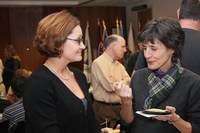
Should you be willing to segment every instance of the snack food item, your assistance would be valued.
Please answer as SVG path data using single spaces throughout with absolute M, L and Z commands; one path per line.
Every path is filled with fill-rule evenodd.
M 162 109 L 152 108 L 151 109 L 147 109 L 143 111 L 143 113 L 150 114 L 163 115 L 170 115 L 171 113 L 167 111 Z
M 102 128 L 101 130 L 102 132 L 111 133 L 120 133 L 120 130 L 118 129 L 114 129 L 114 130 L 111 128 L 105 127 L 107 128 Z
M 120 133 L 120 130 L 119 129 L 115 129 L 111 132 L 114 133 Z

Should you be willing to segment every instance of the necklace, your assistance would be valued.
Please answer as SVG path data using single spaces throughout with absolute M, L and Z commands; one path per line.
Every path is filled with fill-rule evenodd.
M 66 70 L 69 76 L 66 78 L 63 77 L 59 75 L 50 67 L 49 63 L 46 62 L 46 66 L 50 69 L 50 71 L 54 74 L 59 78 L 64 80 L 67 81 L 70 79 L 70 73 L 68 68 L 66 66 Z

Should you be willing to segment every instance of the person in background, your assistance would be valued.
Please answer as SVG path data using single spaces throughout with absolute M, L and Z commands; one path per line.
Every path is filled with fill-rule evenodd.
M 2 84 L 3 78 L 2 80 L 2 75 L 4 67 L 1 59 L 0 60 L 0 80 Z
M 135 53 L 131 54 L 127 62 L 126 67 L 126 71 L 128 72 L 129 76 L 132 76 L 132 73 L 134 69 L 135 65 L 137 61 L 137 59 L 140 53 L 140 51 L 136 51 Z
M 126 65 L 132 53 L 129 49 L 127 45 L 126 47 L 126 52 L 124 54 L 124 60 L 123 58 L 124 62 L 121 64 L 125 64 Z
M 31 75 L 32 72 L 28 70 L 24 69 L 17 69 L 14 74 L 13 77 L 13 79 L 18 77 L 23 76 L 27 78 Z M 6 100 L 12 104 L 16 102 L 17 102 L 17 100 L 12 90 L 12 87 L 10 87 L 6 95 Z
M 4 50 L 4 54 L 6 59 L 4 63 L 3 76 L 2 74 L 3 78 L 3 82 L 6 88 L 6 94 L 9 88 L 13 77 L 15 71 L 21 67 L 21 60 L 17 54 L 16 55 L 16 51 L 13 45 L 7 45 L 5 49 Z
M 3 114 L 3 121 L 8 120 L 9 120 L 9 130 L 8 128 L 9 133 L 13 133 L 19 122 L 24 121 L 25 121 L 25 113 L 23 105 L 23 100 L 24 88 L 26 83 L 28 79 L 27 77 L 23 76 L 19 76 L 17 77 L 16 77 L 12 80 L 11 85 L 12 90 L 13 94 L 12 97 L 14 97 L 16 102 L 4 109 Z
M 5 87 L 3 83 L 2 75 L 3 69 L 3 64 L 0 58 L 0 113 L 2 113 L 6 107 L 10 105 L 10 104 L 6 99 L 6 94 Z
M 3 80 L 2 75 L 4 67 L 1 59 L 0 60 L 0 99 L 4 98 L 6 94 L 5 89 L 5 85 L 3 84 Z
M 180 7 L 177 12 L 177 17 L 178 15 L 179 22 L 185 34 L 185 39 L 184 43 L 183 52 L 182 56 L 181 61 L 182 66 L 186 68 L 199 75 L 200 75 L 200 51 L 200 43 L 199 39 L 200 35 L 200 1 L 198 0 L 182 0 Z M 142 51 L 138 58 L 137 62 L 135 66 L 134 70 L 139 70 L 139 69 L 147 67 L 147 65 L 146 60 L 145 60 L 143 51 Z
M 111 35 L 106 38 L 104 43 L 105 47 L 105 49 L 104 53 L 93 61 L 91 70 L 93 91 L 94 102 L 93 103 L 94 110 L 97 118 L 100 123 L 104 123 L 106 120 L 111 121 L 110 125 L 113 129 L 116 124 L 116 123 L 120 118 L 121 102 L 120 97 L 116 95 L 113 89 L 112 84 L 117 81 L 121 81 L 121 79 L 124 83 L 129 84 L 130 82 L 130 77 L 126 71 L 124 67 L 118 60 L 123 59 L 124 55 L 124 52 L 126 52 L 126 45 L 124 38 L 118 35 Z
M 10 86 L 8 91 L 6 95 L 5 94 L 5 97 L 3 93 L 3 98 L 0 99 L 0 112 L 2 113 L 6 107 L 17 102 L 19 98 L 18 99 L 14 93 L 13 94 L 12 87 Z M 31 71 L 24 69 L 17 69 L 14 74 L 12 79 L 17 79 L 15 78 L 23 76 L 27 78 L 30 76 L 31 72 Z M 3 89 L 4 91 L 2 92 L 5 92 L 5 88 L 3 84 L 2 85 L 4 89 Z
M 85 48 L 85 46 L 82 39 L 83 35 L 79 20 L 64 9 L 63 11 L 53 13 L 40 20 L 37 29 L 33 44 L 35 48 L 36 47 L 40 54 L 47 57 L 47 59 L 44 64 L 31 74 L 28 81 L 27 85 L 25 89 L 24 100 L 26 133 L 100 133 L 100 125 L 97 121 L 94 114 L 92 106 L 92 102 L 88 91 L 89 87 L 87 83 L 86 77 L 83 72 L 74 67 L 70 67 L 69 63 L 73 62 L 77 62 L 82 60 L 82 52 Z
M 179 58 L 181 57 L 184 39 L 184 33 L 181 28 L 179 22 L 173 19 L 164 17 L 160 17 L 154 19 L 146 24 L 140 33 L 138 39 L 141 43 L 143 47 L 144 55 L 147 62 L 148 67 L 140 70 L 136 71 L 132 77 L 130 87 L 119 82 L 114 84 L 115 89 L 117 94 L 121 97 L 122 103 L 122 109 L 121 116 L 124 121 L 132 124 L 131 133 L 180 133 L 178 132 L 187 133 L 200 133 L 200 101 L 199 97 L 200 93 L 200 76 L 181 66 Z M 140 111 L 152 108 L 164 109 L 172 114 L 164 116 L 156 116 L 152 119 L 136 114 L 136 111 Z

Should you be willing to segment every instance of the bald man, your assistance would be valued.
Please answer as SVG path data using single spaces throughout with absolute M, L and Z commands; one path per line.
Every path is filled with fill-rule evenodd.
M 105 47 L 105 50 L 103 54 L 93 61 L 92 66 L 92 81 L 94 102 L 93 104 L 95 113 L 98 120 L 101 124 L 106 121 L 107 118 L 110 121 L 111 127 L 115 127 L 116 121 L 120 119 L 121 101 L 120 99 L 115 93 L 112 86 L 114 82 L 119 81 L 129 85 L 130 81 L 130 77 L 126 71 L 124 66 L 117 60 L 119 60 L 123 58 L 126 51 L 126 43 L 123 37 L 122 37 L 118 35 L 111 35 L 106 38 L 104 43 Z

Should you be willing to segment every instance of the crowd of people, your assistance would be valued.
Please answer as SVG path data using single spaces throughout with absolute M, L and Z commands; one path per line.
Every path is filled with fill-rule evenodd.
M 0 110 L 3 114 L 2 121 L 9 121 L 9 125 L 8 129 L 9 133 L 13 133 L 17 127 L 19 122 L 25 122 L 25 132 L 30 133 L 102 133 L 102 125 L 109 122 L 109 127 L 113 128 L 120 128 L 127 133 L 141 133 L 145 132 L 154 133 L 200 133 L 200 99 L 198 98 L 200 94 L 200 62 L 198 57 L 200 46 L 199 38 L 200 34 L 200 1 L 196 0 L 182 0 L 180 7 L 177 11 L 178 20 L 167 17 L 158 17 L 153 19 L 144 25 L 138 36 L 138 42 L 142 45 L 142 50 L 132 55 L 126 65 L 121 64 L 120 60 L 124 58 L 124 53 L 127 52 L 125 39 L 119 35 L 113 34 L 107 37 L 104 41 L 105 51 L 93 61 L 91 69 L 91 86 L 93 87 L 92 98 L 89 92 L 89 85 L 83 72 L 69 64 L 74 62 L 78 62 L 82 60 L 82 53 L 86 47 L 83 42 L 83 35 L 79 19 L 66 10 L 50 14 L 39 21 L 35 36 L 33 42 L 34 47 L 38 50 L 41 55 L 46 57 L 44 64 L 32 72 L 21 68 L 21 59 L 17 54 L 13 45 L 7 45 L 4 50 L 5 60 L 3 63 L 0 59 Z M 155 110 L 164 111 L 168 115 L 155 115 L 148 117 L 142 112 L 150 109 Z

